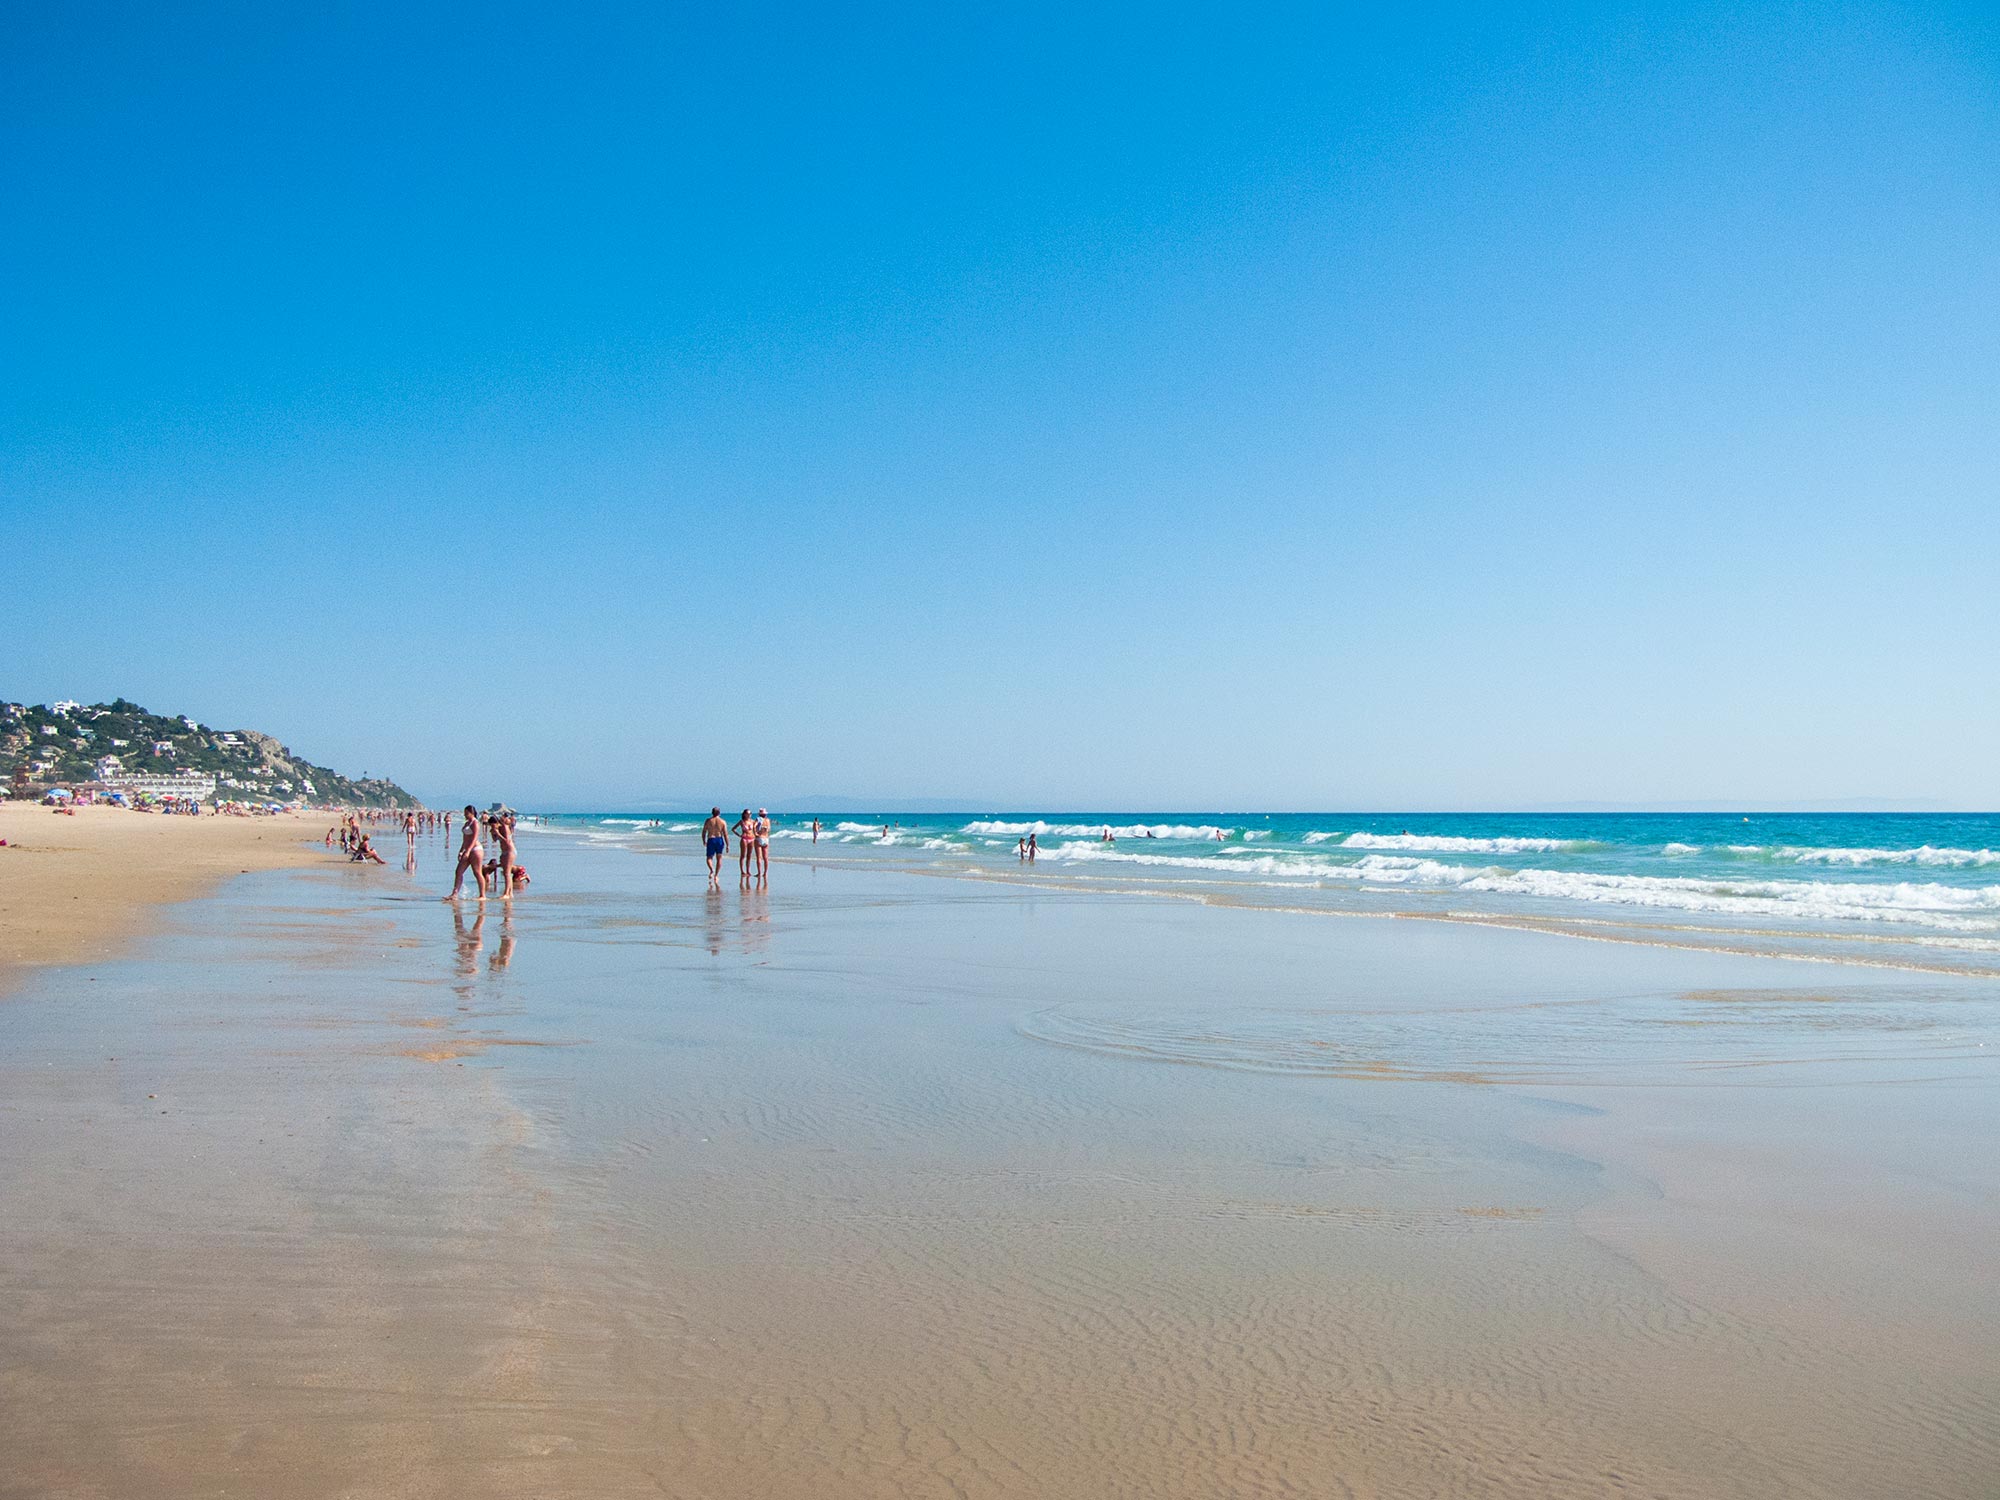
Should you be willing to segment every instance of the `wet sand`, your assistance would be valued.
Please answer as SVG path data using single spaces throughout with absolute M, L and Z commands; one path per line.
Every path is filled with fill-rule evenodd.
M 25 971 L 42 965 L 83 962 L 112 955 L 151 929 L 155 907 L 200 896 L 239 873 L 304 864 L 328 857 L 323 849 L 307 847 L 305 840 L 322 838 L 331 820 L 325 815 L 168 817 L 94 805 L 67 815 L 35 804 L 0 802 L 0 889 L 0 995 L 17 986 Z
M 1989 1496 L 2000 1465 L 2000 1330 L 1977 1271 L 2000 1220 L 1993 1138 L 2000 987 L 1422 923 L 1340 921 L 780 864 L 771 894 L 703 891 L 698 861 L 535 841 L 536 894 L 484 917 L 438 904 L 439 851 L 417 879 L 338 866 L 254 876 L 181 908 L 128 959 L 37 974 L 0 1018 L 0 1495 L 1044 1496 L 1351 1495 Z

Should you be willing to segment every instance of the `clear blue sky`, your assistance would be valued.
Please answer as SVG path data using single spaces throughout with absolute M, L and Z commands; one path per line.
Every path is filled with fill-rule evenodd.
M 340 769 L 393 774 L 430 799 L 633 805 L 650 797 L 963 796 L 995 806 L 1437 808 L 1721 798 L 1771 805 L 1865 796 L 2000 806 L 2000 12 L 1989 6 L 1014 6 L 979 20 L 952 7 L 137 6 L 53 3 L 12 7 L 0 63 L 0 509 L 7 526 L 0 697 L 112 697 L 271 732 Z

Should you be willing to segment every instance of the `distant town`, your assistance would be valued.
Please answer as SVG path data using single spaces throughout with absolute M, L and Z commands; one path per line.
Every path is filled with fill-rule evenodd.
M 419 801 L 394 782 L 380 778 L 351 778 L 302 759 L 273 737 L 246 729 L 220 730 L 186 717 L 163 717 L 121 698 L 108 703 L 0 704 L 0 768 L 5 768 L 10 796 L 38 800 L 60 790 L 74 794 L 281 805 L 329 804 L 384 808 L 417 807 Z

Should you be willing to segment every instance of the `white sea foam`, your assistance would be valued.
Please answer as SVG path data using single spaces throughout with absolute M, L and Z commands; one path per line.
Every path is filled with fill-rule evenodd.
M 1662 852 L 1667 855 L 1674 856 L 1681 856 L 1697 854 L 1701 852 L 1700 847 L 1680 842 L 1670 842 L 1664 846 Z
M 1416 834 L 1382 835 L 1358 832 L 1343 839 L 1341 848 L 1462 853 L 1512 853 L 1572 851 L 1594 847 L 1587 841 L 1579 841 L 1521 837 L 1478 838 Z
M 1741 915 L 1798 917 L 1816 921 L 1889 921 L 1956 931 L 1992 931 L 2000 914 L 2000 886 L 1968 888 L 1926 883 L 1871 884 L 1799 880 L 1709 881 L 1694 878 L 1597 874 L 1528 869 L 1479 873 L 1459 884 L 1458 890 Z
M 1107 827 L 1115 839 L 1145 839 L 1213 842 L 1222 830 L 1212 825 L 1071 823 L 1053 824 L 1039 820 L 1018 822 L 979 820 L 964 824 L 960 832 L 976 835 L 995 835 L 1018 838 L 1033 832 L 1039 840 L 1051 837 L 1072 838 L 1101 838 Z
M 1868 848 L 1779 848 L 1775 853 L 1802 863 L 1859 866 L 1874 864 L 1910 864 L 1941 867 L 1964 867 L 2000 864 L 2000 852 L 1989 849 L 1973 850 L 1925 845 L 1914 848 L 1896 849 Z
M 1638 906 L 1727 915 L 1794 918 L 1809 921 L 1891 922 L 1954 932 L 2000 932 L 2000 886 L 1958 887 L 1929 883 L 1870 884 L 1850 881 L 1775 880 L 1743 881 L 1460 865 L 1411 855 L 1375 853 L 1350 861 L 1327 855 L 1218 851 L 1217 855 L 1151 854 L 1082 840 L 1050 849 L 1044 857 L 1067 862 L 1103 861 L 1241 877 L 1256 875 L 1338 884 L 1522 897 L 1551 901 Z
M 1043 851 L 1042 858 L 1070 862 L 1102 861 L 1159 868 L 1174 868 L 1198 871 L 1315 877 L 1325 874 L 1324 862 L 1305 855 L 1255 854 L 1242 850 L 1223 850 L 1214 855 L 1146 853 L 1089 840 L 1066 843 Z

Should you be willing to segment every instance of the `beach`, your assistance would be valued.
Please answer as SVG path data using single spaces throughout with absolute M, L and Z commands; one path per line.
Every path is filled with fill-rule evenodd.
M 1350 1495 L 1987 1496 L 2000 1469 L 2000 1326 L 1981 1274 L 2000 1219 L 2000 1171 L 1992 1163 L 2000 990 L 1991 978 L 1212 900 L 849 860 L 785 846 L 768 888 L 708 890 L 692 839 L 608 842 L 524 827 L 531 896 L 449 907 L 450 840 L 426 838 L 416 871 L 351 865 L 271 821 L 211 833 L 187 819 L 189 837 L 216 839 L 200 898 L 125 917 L 115 951 L 49 948 L 0 1008 L 0 1495 L 934 1496 Z
M 323 858 L 326 851 L 307 849 L 306 840 L 322 838 L 331 814 L 283 813 L 257 817 L 209 816 L 197 818 L 140 813 L 105 805 L 80 807 L 72 815 L 30 802 L 0 802 L 0 899 L 0 993 L 21 982 L 25 971 L 39 966 L 101 959 L 117 952 L 147 931 L 158 906 L 197 897 L 241 873 L 298 865 Z

